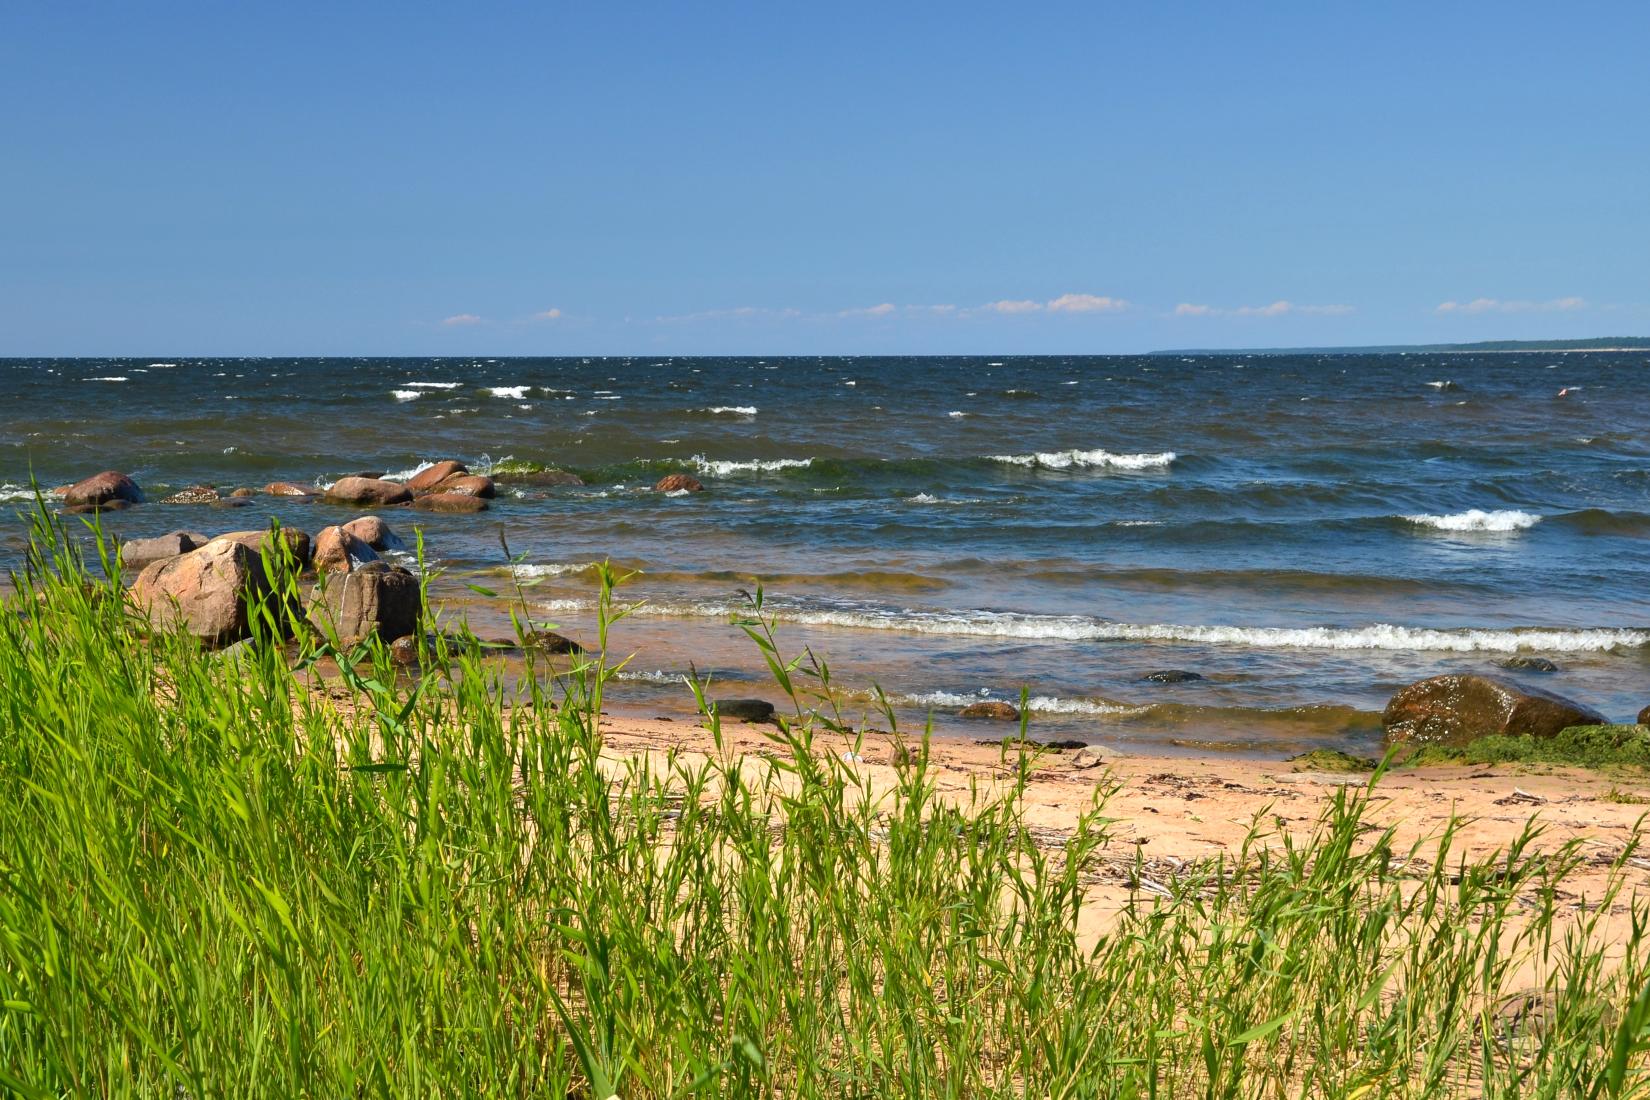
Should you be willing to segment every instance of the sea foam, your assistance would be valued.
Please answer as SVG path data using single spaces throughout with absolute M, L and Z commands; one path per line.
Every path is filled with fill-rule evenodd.
M 1454 514 L 1419 514 L 1405 515 L 1405 519 L 1416 525 L 1448 532 L 1509 532 L 1529 529 L 1543 520 L 1540 515 L 1517 510 L 1486 511 L 1477 509 L 1472 509 Z
M 1179 456 L 1174 452 L 1138 453 L 1114 453 L 1101 449 L 1075 450 L 1020 455 L 999 455 L 987 456 L 993 461 L 1019 466 L 1049 469 L 1087 468 L 1106 468 L 1128 470 L 1163 468 L 1170 466 Z
M 702 455 L 695 455 L 690 459 L 701 473 L 721 477 L 740 473 L 763 472 L 773 472 L 788 469 L 805 468 L 811 466 L 813 459 L 782 459 L 741 461 L 721 460 L 711 460 Z

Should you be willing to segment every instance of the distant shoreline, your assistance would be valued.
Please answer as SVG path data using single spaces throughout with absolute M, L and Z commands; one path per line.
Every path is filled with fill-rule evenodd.
M 1490 354 L 1515 353 L 1629 352 L 1650 351 L 1650 337 L 1604 337 L 1578 340 L 1543 341 L 1484 341 L 1468 343 L 1395 345 L 1301 347 L 1167 349 L 1143 353 L 1156 356 L 1223 355 L 1246 354 L 1252 355 L 1349 354 Z

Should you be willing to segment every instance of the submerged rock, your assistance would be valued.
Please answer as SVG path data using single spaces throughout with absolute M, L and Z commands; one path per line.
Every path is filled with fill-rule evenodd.
M 524 637 L 525 645 L 537 650 L 554 655 L 576 654 L 583 651 L 582 647 L 574 641 L 558 633 L 544 630 L 532 630 Z
M 699 492 L 704 491 L 704 485 L 697 479 L 687 474 L 677 473 L 668 475 L 658 481 L 654 487 L 654 491 L 667 493 L 676 492 Z
M 230 539 L 217 539 L 198 549 L 149 564 L 140 574 L 130 590 L 131 601 L 159 627 L 179 627 L 209 644 L 229 645 L 250 635 L 248 608 L 251 601 L 268 593 L 264 565 L 258 552 Z
M 108 508 L 140 503 L 144 500 L 141 489 L 128 475 L 117 471 L 104 471 L 68 486 L 62 492 L 63 502 L 71 508 Z
M 283 497 L 308 498 L 320 495 L 320 490 L 312 485 L 305 485 L 289 482 L 274 482 L 264 486 L 264 492 L 269 495 Z
M 772 703 L 758 699 L 739 699 L 719 699 L 714 702 L 715 713 L 721 718 L 741 720 L 745 722 L 764 722 L 774 720 L 775 708 Z
M 327 502 L 374 506 L 386 506 L 407 503 L 413 499 L 413 492 L 405 485 L 380 479 L 354 476 L 340 479 L 324 493 Z
M 343 644 L 354 644 L 373 634 L 388 642 L 413 634 L 417 627 L 421 611 L 421 594 L 418 578 L 403 568 L 375 560 L 346 573 L 323 574 L 323 581 L 314 589 L 309 619 L 318 626 L 331 626 Z
M 1020 721 L 1021 713 L 1017 706 L 1001 701 L 982 701 L 965 705 L 959 712 L 959 717 L 969 719 L 981 719 L 1007 721 Z
M 404 544 L 402 539 L 378 516 L 368 515 L 354 519 L 340 526 L 342 531 L 354 536 L 376 551 L 401 548 Z
M 584 479 L 578 475 L 564 470 L 549 469 L 527 472 L 516 472 L 500 471 L 493 474 L 496 481 L 515 485 L 539 487 L 576 487 L 585 485 Z
M 1510 670 L 1546 673 L 1553 673 L 1559 671 L 1559 666 L 1549 658 L 1527 655 L 1515 655 L 1496 662 L 1499 667 Z
M 1185 670 L 1162 670 L 1142 676 L 1141 681 L 1163 684 L 1175 684 L 1201 681 L 1205 679 L 1202 674 Z
M 439 492 L 427 494 L 416 499 L 413 506 L 418 510 L 430 512 L 463 514 L 481 512 L 489 507 L 487 500 L 481 497 L 460 493 Z
M 455 460 L 445 460 L 434 463 L 406 480 L 406 487 L 414 493 L 433 491 L 442 482 L 452 477 L 468 474 L 468 469 L 466 465 Z
M 1391 698 L 1382 716 L 1389 742 L 1459 747 L 1478 737 L 1497 734 L 1550 737 L 1571 726 L 1604 724 L 1605 719 L 1598 712 L 1559 696 L 1489 677 L 1470 674 L 1453 674 L 1429 678 L 1407 686 Z

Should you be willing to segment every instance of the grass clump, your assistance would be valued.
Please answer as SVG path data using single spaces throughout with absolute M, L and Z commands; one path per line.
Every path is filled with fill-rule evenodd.
M 150 632 L 124 605 L 116 581 L 93 582 L 60 532 L 43 529 L 0 630 L 0 1087 L 21 1096 L 976 1097 L 1621 1096 L 1642 1088 L 1650 1020 L 1650 908 L 1621 894 L 1629 843 L 1604 894 L 1571 911 L 1562 885 L 1584 857 L 1573 845 L 1543 852 L 1536 826 L 1494 860 L 1460 857 L 1452 828 L 1422 851 L 1367 822 L 1369 787 L 1339 791 L 1305 840 L 1254 832 L 1235 858 L 1161 869 L 1109 842 L 1103 787 L 1058 837 L 1026 821 L 1023 766 L 1001 787 L 943 797 L 924 737 L 907 740 L 891 788 L 879 789 L 841 753 L 861 736 L 836 710 L 828 665 L 780 655 L 757 601 L 744 623 L 791 704 L 764 757 L 698 759 L 666 751 L 648 760 L 604 755 L 600 719 L 615 606 L 611 573 L 602 570 L 600 643 L 569 672 L 505 683 L 474 642 L 430 630 L 423 678 L 401 679 L 378 643 L 346 651 L 321 638 L 283 645 L 276 613 L 255 616 L 258 638 L 232 662 L 214 661 L 192 639 Z M 1510 1030 L 1500 1009 L 1513 994 L 1553 1005 L 1549 1027 Z M 1611 907 L 1630 909 L 1629 929 L 1607 956 L 1597 937 Z M 1097 914 L 1096 892 L 1111 883 L 1124 901 Z M 337 660 L 329 695 L 309 677 Z

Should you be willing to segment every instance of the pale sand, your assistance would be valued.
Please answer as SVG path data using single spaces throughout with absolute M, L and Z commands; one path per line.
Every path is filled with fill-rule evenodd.
M 1290 763 L 1237 758 L 1129 756 L 1089 748 L 1038 755 L 1023 794 L 1024 818 L 1041 844 L 1058 845 L 1107 785 L 1116 785 L 1104 808 L 1113 823 L 1081 931 L 1089 938 L 1100 935 L 1129 898 L 1161 893 L 1163 884 L 1192 865 L 1236 855 L 1258 821 L 1269 846 L 1309 836 L 1333 794 L 1349 783 L 1363 786 L 1368 776 L 1294 772 Z M 1433 767 L 1388 773 L 1374 790 L 1366 819 L 1376 826 L 1395 826 L 1394 850 L 1402 856 L 1418 843 L 1417 872 L 1435 857 L 1435 842 L 1453 816 L 1460 820 L 1450 860 L 1481 859 L 1505 851 L 1533 820 L 1544 828 L 1529 851 L 1554 852 L 1569 842 L 1577 842 L 1582 863 L 1563 882 L 1558 895 L 1562 924 L 1594 909 L 1615 864 L 1639 835 L 1648 806 L 1621 800 L 1650 797 L 1650 777 L 1607 776 L 1578 769 L 1523 765 Z M 675 749 L 691 760 L 788 755 L 790 749 L 772 740 L 773 727 L 725 722 L 720 750 L 707 729 L 691 720 L 609 715 L 603 718 L 604 755 L 615 762 Z M 1014 778 L 1019 753 L 998 746 L 935 738 L 930 763 L 940 796 L 965 804 L 976 786 L 999 791 Z M 887 734 L 867 734 L 850 764 L 878 798 L 896 785 L 893 744 Z M 1627 932 L 1629 907 L 1634 895 L 1650 896 L 1650 859 L 1632 855 L 1624 863 L 1626 886 L 1600 927 L 1606 940 L 1618 942 Z M 816 734 L 815 750 L 840 755 L 855 750 L 842 736 Z M 981 738 L 1005 733 L 1001 723 L 981 723 Z

